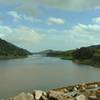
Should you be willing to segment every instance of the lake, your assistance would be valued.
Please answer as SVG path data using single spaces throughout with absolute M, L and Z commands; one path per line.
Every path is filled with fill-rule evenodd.
M 30 56 L 27 58 L 22 59 L 4 60 L 0 60 L 0 98 L 5 98 L 14 96 L 21 92 L 31 92 L 35 89 L 39 89 L 46 90 L 54 88 L 62 87 L 68 85 L 70 85 L 83 82 L 89 82 L 100 81 L 100 69 L 98 68 L 93 68 L 92 66 L 82 65 L 78 65 L 71 62 L 73 61 L 66 60 L 62 60 L 58 58 L 50 57 L 45 57 L 38 55 L 33 55 L 35 56 Z

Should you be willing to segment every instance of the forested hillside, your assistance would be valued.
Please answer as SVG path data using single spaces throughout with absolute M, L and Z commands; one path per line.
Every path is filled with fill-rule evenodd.
M 11 58 L 24 57 L 29 56 L 27 55 L 32 54 L 30 52 L 24 49 L 18 47 L 2 39 L 0 39 L 0 56 L 1 60 L 3 58 Z
M 100 45 L 92 45 L 94 46 L 83 47 L 72 50 L 66 51 L 55 51 L 51 50 L 53 51 L 47 53 L 47 56 L 58 57 L 59 57 L 66 60 L 72 60 L 77 63 L 80 64 L 86 64 L 98 67 L 100 67 Z

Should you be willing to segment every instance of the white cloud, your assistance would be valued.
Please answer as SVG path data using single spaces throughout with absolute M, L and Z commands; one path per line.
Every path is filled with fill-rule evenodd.
M 51 17 L 52 18 L 48 18 L 48 24 L 64 24 L 65 23 L 63 19 L 59 18 Z
M 76 11 L 88 9 L 95 9 L 100 8 L 100 0 L 0 0 L 0 5 L 4 7 L 12 7 L 12 9 L 20 13 L 24 13 L 32 16 L 38 15 L 38 14 L 41 9 L 38 8 L 42 8 L 40 6 L 52 8 L 54 8 L 68 10 Z
M 89 24 L 87 25 L 83 24 L 79 24 L 75 26 L 67 32 L 66 31 L 66 35 L 70 34 L 70 38 L 72 39 L 69 39 L 75 42 L 79 42 L 77 44 L 85 45 L 84 44 L 86 45 L 88 44 L 92 45 L 98 43 L 100 43 L 100 38 L 99 40 L 100 34 L 100 25 L 94 24 Z
M 42 43 L 39 43 L 37 48 L 39 48 L 36 50 L 47 49 L 57 49 L 62 50 L 77 48 L 84 46 L 99 44 L 100 42 L 100 25 L 96 24 L 78 24 L 74 26 L 71 29 L 61 30 L 50 29 L 46 30 L 42 31 L 44 30 L 40 30 L 41 33 L 45 34 L 41 42 Z M 53 34 L 54 33 L 56 34 Z M 37 47 L 37 44 L 36 45 Z
M 18 20 L 23 21 L 21 20 L 27 21 L 32 23 L 35 22 L 42 22 L 40 19 L 36 18 L 23 14 L 19 14 L 18 12 L 14 11 L 9 11 L 8 14 L 9 15 L 14 18 L 12 19 L 15 21 L 20 21 Z
M 13 28 L 5 26 L 0 26 L 0 32 L 1 36 L 0 34 L 1 38 L 3 38 L 12 42 L 16 42 L 17 44 L 17 42 L 21 44 L 22 43 L 31 43 L 29 44 L 33 43 L 38 42 L 42 39 L 42 36 L 37 32 L 33 29 L 28 27 L 22 26 L 15 28 Z
M 0 37 L 13 43 L 16 43 L 17 45 L 21 45 L 22 48 L 24 46 L 26 48 L 32 48 L 31 50 L 33 49 L 38 50 L 51 48 L 52 49 L 64 49 L 68 48 L 70 49 L 79 47 L 84 46 L 96 44 L 99 44 L 100 42 L 100 24 L 94 23 L 92 24 L 78 24 L 74 26 L 70 29 L 63 30 L 49 29 L 44 29 L 44 30 L 42 29 L 38 31 L 37 29 L 37 31 L 32 28 L 23 26 L 21 26 L 13 28 L 6 26 L 0 25 Z M 56 34 L 51 34 L 51 33 L 55 33 Z M 67 44 L 71 43 L 70 44 L 70 45 Z
M 79 24 L 73 27 L 74 32 L 77 32 L 81 34 L 85 34 L 94 35 L 92 34 L 96 35 L 94 34 L 99 34 L 100 30 L 100 25 L 94 24 L 89 24 L 87 25 L 83 24 Z
M 15 11 L 9 11 L 8 14 L 9 15 L 13 17 L 14 21 L 16 21 L 21 20 L 21 16 Z
M 33 42 L 38 42 L 41 38 L 40 34 L 35 31 L 35 30 L 28 27 L 20 26 L 22 27 L 16 28 L 14 30 L 19 41 L 21 41 L 26 42 L 24 41 L 31 43 L 31 42 L 35 43 Z M 15 37 L 15 35 L 12 36 Z
M 76 9 L 76 11 L 89 9 L 93 9 L 99 7 L 100 7 L 100 0 L 42 0 L 44 4 L 49 6 L 50 7 L 61 9 L 70 10 L 75 11 Z
M 4 26 L 0 25 L 0 33 L 3 35 L 8 33 L 12 33 L 12 29 L 10 27 L 6 26 Z
M 100 24 L 100 17 L 95 17 L 97 18 L 93 18 L 93 22 L 94 22 L 98 24 Z
M 32 23 L 33 22 L 42 22 L 42 20 L 29 16 L 25 15 L 24 16 L 23 14 L 22 19 L 28 21 Z
M 31 17 L 24 15 L 23 18 L 25 20 L 32 22 L 34 21 L 33 17 Z

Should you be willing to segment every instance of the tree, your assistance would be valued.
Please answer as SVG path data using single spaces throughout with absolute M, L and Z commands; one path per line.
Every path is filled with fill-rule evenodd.
M 74 51 L 73 52 L 73 57 L 76 59 L 88 59 L 92 58 L 94 53 L 93 49 L 91 49 L 87 47 L 83 47 Z

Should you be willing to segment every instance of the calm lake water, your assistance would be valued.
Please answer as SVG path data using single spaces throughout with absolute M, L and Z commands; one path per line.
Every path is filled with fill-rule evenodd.
M 78 65 L 71 62 L 73 61 L 63 60 L 62 60 L 58 58 L 47 57 L 43 57 L 38 55 L 39 56 L 31 56 L 27 58 L 23 59 L 5 60 L 0 60 L 0 98 L 10 97 L 14 96 L 23 91 L 28 92 L 30 92 L 35 89 L 39 89 L 46 90 L 59 87 L 63 87 L 64 86 L 73 84 L 83 82 L 87 82 L 100 81 L 100 69 L 98 68 L 94 68 L 90 66 L 84 65 Z

